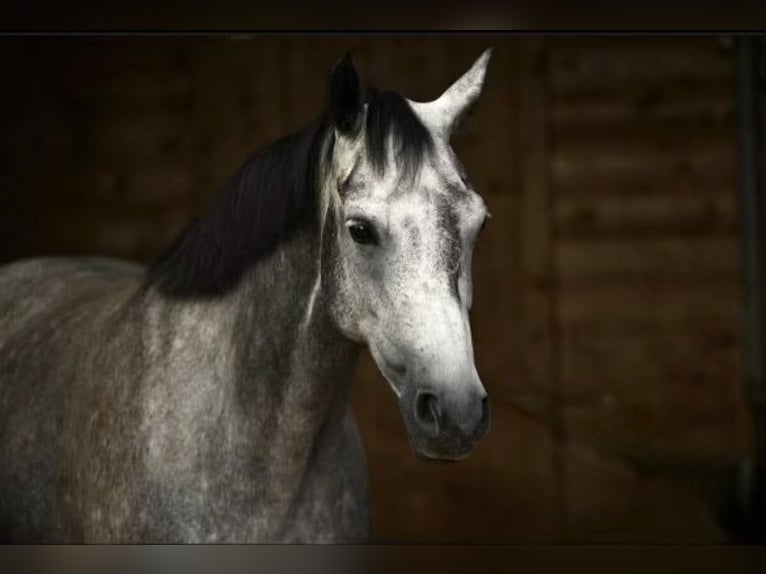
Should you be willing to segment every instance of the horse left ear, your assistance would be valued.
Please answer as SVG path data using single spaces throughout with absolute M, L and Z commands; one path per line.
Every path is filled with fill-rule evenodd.
M 468 112 L 481 93 L 485 78 L 487 66 L 492 53 L 492 48 L 487 48 L 468 70 L 448 88 L 437 99 L 427 103 L 413 102 L 414 106 L 424 117 L 428 118 L 429 123 L 448 137 L 460 121 Z
M 329 83 L 329 107 L 330 119 L 333 125 L 339 133 L 349 135 L 356 132 L 361 122 L 363 106 L 362 87 L 361 82 L 353 64 L 350 53 L 346 52 L 344 56 L 336 63 L 331 72 Z

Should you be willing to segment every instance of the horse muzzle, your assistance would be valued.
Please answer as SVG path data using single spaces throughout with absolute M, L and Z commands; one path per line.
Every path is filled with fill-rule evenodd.
M 443 389 L 433 386 L 422 386 L 403 393 L 400 397 L 400 408 L 413 450 L 420 458 L 440 460 L 459 460 L 465 458 L 472 450 L 474 446 L 488 431 L 490 420 L 489 405 L 486 393 L 480 384 L 471 386 L 466 390 L 460 391 L 448 388 Z

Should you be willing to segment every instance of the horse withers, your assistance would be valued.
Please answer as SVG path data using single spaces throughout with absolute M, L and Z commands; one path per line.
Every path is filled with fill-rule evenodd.
M 330 72 L 328 109 L 316 122 L 253 155 L 168 251 L 148 268 L 102 258 L 26 260 L 0 269 L 0 536 L 11 542 L 333 542 L 366 540 L 368 532 L 368 484 L 364 453 L 349 406 L 348 391 L 357 355 L 365 345 L 396 395 L 413 450 L 422 458 L 455 460 L 466 456 L 489 427 L 487 396 L 475 367 L 468 314 L 472 301 L 471 256 L 475 240 L 489 214 L 449 145 L 450 133 L 481 93 L 489 51 L 439 97 L 428 103 L 411 101 L 392 91 L 364 88 L 347 54 Z

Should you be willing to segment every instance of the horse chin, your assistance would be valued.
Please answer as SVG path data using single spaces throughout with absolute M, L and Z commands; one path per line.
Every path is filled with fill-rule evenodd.
M 424 462 L 432 464 L 450 464 L 458 462 L 468 457 L 472 451 L 470 450 L 462 454 L 454 455 L 456 454 L 434 454 L 418 450 L 414 450 L 417 459 Z
M 458 450 L 453 448 L 447 449 L 439 449 L 430 447 L 425 444 L 421 444 L 410 436 L 410 441 L 411 447 L 417 459 L 429 463 L 454 463 L 465 459 L 473 452 L 473 444 Z

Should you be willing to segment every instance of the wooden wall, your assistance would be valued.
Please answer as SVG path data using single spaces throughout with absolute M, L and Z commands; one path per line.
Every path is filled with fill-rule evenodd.
M 432 99 L 471 64 L 487 44 L 495 47 L 485 91 L 469 129 L 454 144 L 494 216 L 476 249 L 473 327 L 477 364 L 491 397 L 492 430 L 468 460 L 452 465 L 424 464 L 411 455 L 394 397 L 368 357 L 363 360 L 353 398 L 368 453 L 373 487 L 373 525 L 375 540 L 520 542 L 583 541 L 703 542 L 725 540 L 715 509 L 719 474 L 748 454 L 749 428 L 740 388 L 740 310 L 736 222 L 733 51 L 724 37 L 361 36 L 0 38 L 0 61 L 5 87 L 0 93 L 0 260 L 45 254 L 100 253 L 146 262 L 156 256 L 254 149 L 315 117 L 322 106 L 327 69 L 348 48 L 365 78 L 416 99 Z
M 712 38 L 677 38 L 649 41 L 645 39 L 557 41 L 550 44 L 548 182 L 556 247 L 552 267 L 556 277 L 558 368 L 565 405 L 561 413 L 570 443 L 586 445 L 610 459 L 642 466 L 653 479 L 636 482 L 637 520 L 649 519 L 651 504 L 667 504 L 655 498 L 661 472 L 716 464 L 746 453 L 748 432 L 740 404 L 740 311 L 735 190 L 736 176 L 732 51 Z M 592 484 L 599 467 L 577 467 L 574 451 L 569 466 L 569 518 L 578 531 L 609 528 L 609 520 L 622 520 L 623 475 L 617 475 L 596 490 Z

